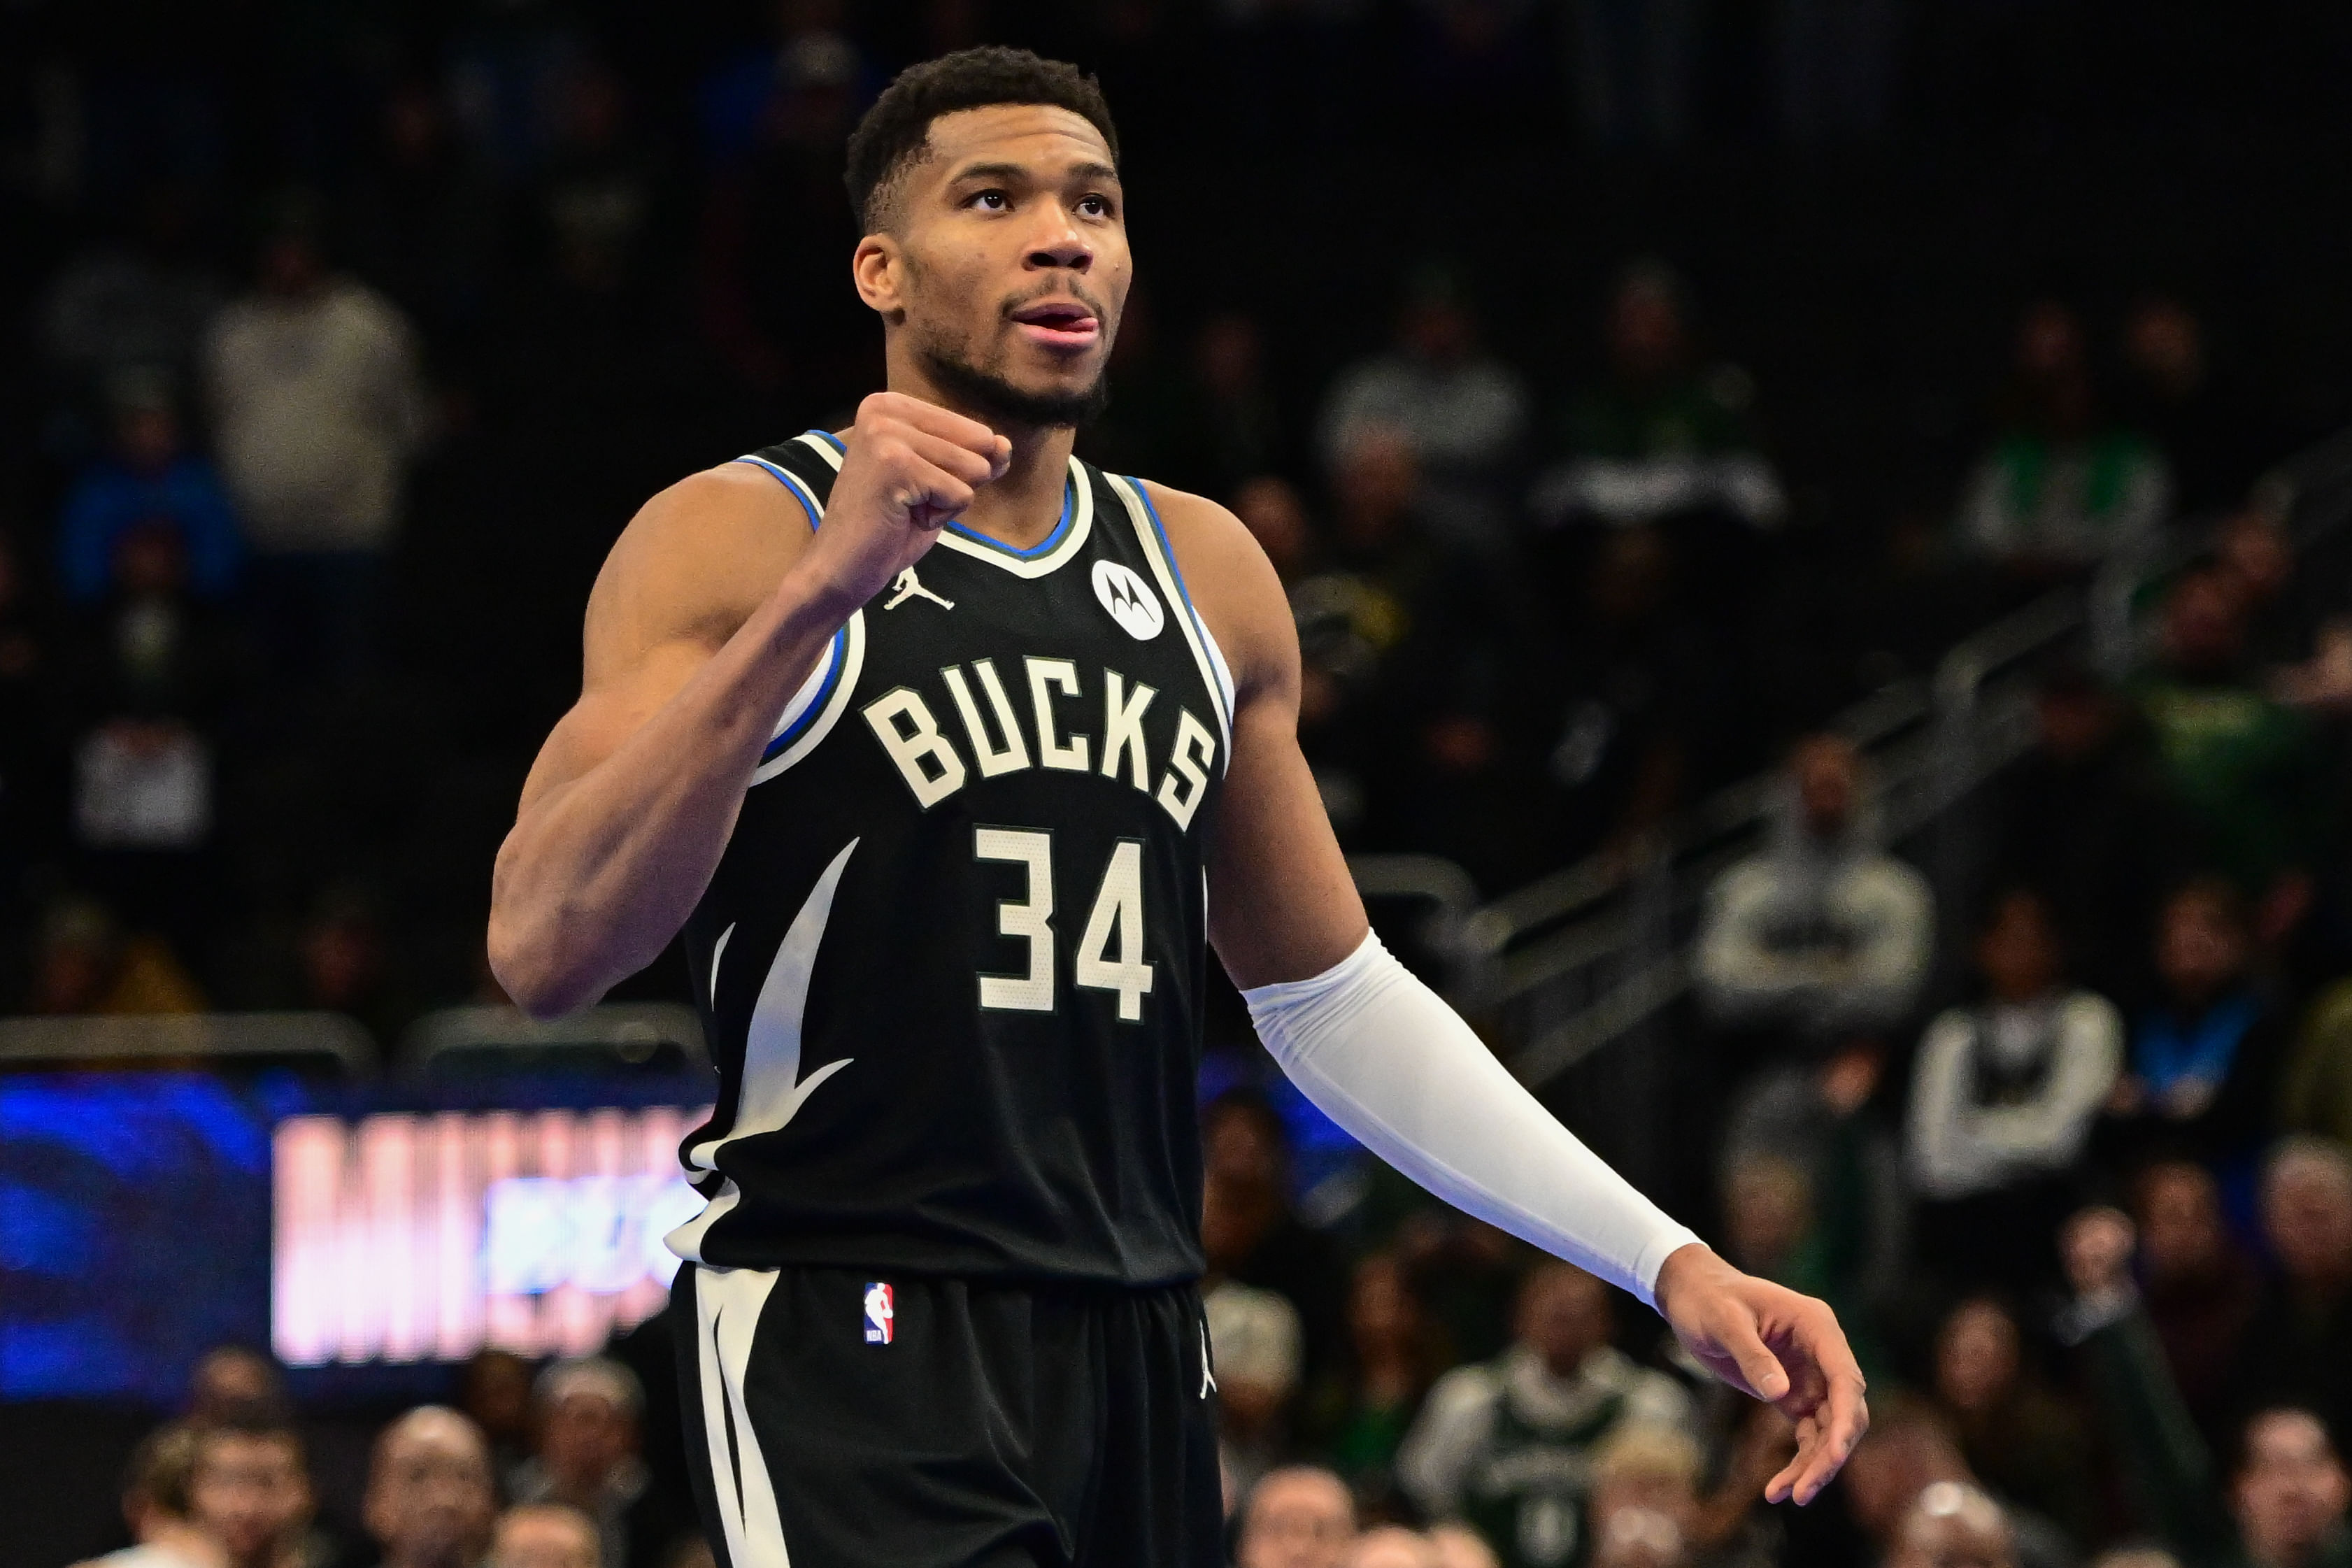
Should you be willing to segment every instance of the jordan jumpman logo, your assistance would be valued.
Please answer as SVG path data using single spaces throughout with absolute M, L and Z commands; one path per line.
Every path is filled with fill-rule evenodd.
M 954 608 L 953 603 L 923 586 L 919 582 L 914 567 L 910 566 L 900 572 L 893 585 L 895 591 L 881 607 L 886 611 L 895 609 L 910 597 L 919 597 L 929 600 L 950 611 Z

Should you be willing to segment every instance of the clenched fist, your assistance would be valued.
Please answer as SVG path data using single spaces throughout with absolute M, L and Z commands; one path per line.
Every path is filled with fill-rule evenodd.
M 814 595 L 848 616 L 928 552 L 944 523 L 969 509 L 978 487 L 1003 476 L 1011 458 L 1010 440 L 974 420 L 903 394 L 882 392 L 866 397 L 845 443 L 846 450 L 823 522 L 795 571 L 801 592 Z

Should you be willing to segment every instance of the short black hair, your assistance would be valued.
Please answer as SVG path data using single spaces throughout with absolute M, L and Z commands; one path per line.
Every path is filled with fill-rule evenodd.
M 863 116 L 848 142 L 845 183 L 853 208 L 866 233 L 882 228 L 888 195 L 906 166 L 922 158 L 932 121 L 948 113 L 1001 104 L 1056 106 L 1081 116 L 1100 132 L 1116 163 L 1119 146 L 1108 103 L 1096 79 L 1066 62 L 1047 59 L 1029 51 L 998 45 L 961 50 L 917 64 L 899 73 Z

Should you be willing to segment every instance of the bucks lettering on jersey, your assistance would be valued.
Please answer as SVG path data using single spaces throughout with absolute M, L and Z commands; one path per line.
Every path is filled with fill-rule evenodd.
M 1197 1276 L 1201 1168 L 1194 1100 L 1205 953 L 1203 847 L 1231 745 L 1231 684 L 1141 486 L 1072 460 L 1059 523 L 1036 547 L 1017 552 L 950 522 L 930 552 L 852 616 L 777 722 L 719 867 L 685 933 L 698 1004 L 722 1081 L 713 1118 L 681 1150 L 708 1205 L 668 1239 L 681 1257 L 721 1266 L 803 1265 L 1146 1285 Z M 814 432 L 749 457 L 794 495 L 817 527 L 842 458 L 838 441 Z

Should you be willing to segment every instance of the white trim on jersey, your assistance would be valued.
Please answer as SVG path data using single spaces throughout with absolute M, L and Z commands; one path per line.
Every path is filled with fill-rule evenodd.
M 953 523 L 940 529 L 937 545 L 989 563 L 1023 579 L 1034 580 L 1048 574 L 1083 551 L 1093 525 L 1094 498 L 1092 488 L 1077 458 L 1069 458 L 1068 510 L 1066 526 L 1057 524 L 1058 540 L 1050 536 L 1034 555 L 1026 555 L 986 538 L 960 531 Z
M 800 721 L 831 680 L 832 691 L 814 721 L 787 748 L 759 763 L 751 781 L 753 785 L 766 782 L 798 763 L 824 742 L 849 707 L 861 672 L 867 641 L 863 608 L 854 612 L 779 719 L 771 737 L 782 736 Z
M 695 1276 L 696 1329 L 703 1426 L 728 1560 L 734 1568 L 789 1568 L 790 1561 L 772 1479 L 747 1408 L 743 1389 L 760 1315 L 779 1278 L 776 1270 L 700 1268 Z
M 690 1180 L 715 1172 L 718 1152 L 730 1142 L 782 1130 L 817 1087 L 853 1060 L 847 1057 L 827 1063 L 804 1080 L 800 1078 L 803 1025 L 813 973 L 842 874 L 860 840 L 852 838 L 820 876 L 779 946 L 748 1023 L 736 1113 L 726 1133 L 689 1148 L 683 1162 Z M 740 1192 L 730 1178 L 698 1215 L 667 1233 L 663 1242 L 679 1258 L 699 1262 L 701 1246 L 711 1226 L 740 1202 Z
M 822 519 L 823 505 L 807 484 L 789 470 L 756 454 L 747 454 L 735 461 L 751 463 L 760 467 L 791 489 L 814 520 Z
M 1172 543 L 1163 550 L 1158 520 L 1137 479 L 1106 473 L 1127 510 L 1160 588 L 1170 604 L 1182 611 L 1174 617 L 1194 656 L 1210 694 L 1223 742 L 1220 773 L 1229 770 L 1233 747 L 1232 714 L 1236 699 L 1229 668 L 1182 586 L 1172 559 Z
M 715 1011 L 717 1005 L 717 997 L 720 963 L 729 942 L 737 928 L 735 923 L 730 923 L 720 934 L 714 944 L 710 964 L 710 979 L 709 987 L 711 1006 Z

